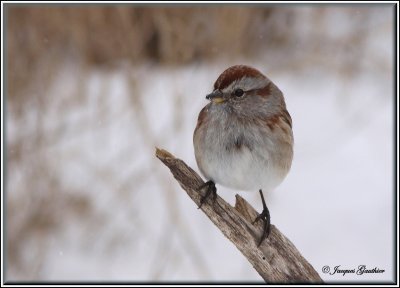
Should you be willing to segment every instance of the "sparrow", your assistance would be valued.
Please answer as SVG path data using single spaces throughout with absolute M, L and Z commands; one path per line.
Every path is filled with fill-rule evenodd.
M 211 194 L 216 200 L 216 184 L 242 191 L 259 191 L 263 207 L 262 211 L 252 223 L 261 220 L 265 223 L 262 236 L 258 243 L 259 246 L 268 236 L 270 232 L 270 214 L 264 198 L 263 191 L 269 192 L 274 189 L 284 180 L 290 169 L 293 157 L 293 145 L 292 118 L 287 110 L 283 93 L 271 80 L 256 69 L 245 65 L 235 65 L 223 71 L 214 83 L 213 91 L 205 97 L 210 101 L 200 112 L 193 137 L 194 149 L 196 161 L 200 171 L 208 181 L 198 189 L 208 188 L 206 193 L 201 199 L 199 208 Z

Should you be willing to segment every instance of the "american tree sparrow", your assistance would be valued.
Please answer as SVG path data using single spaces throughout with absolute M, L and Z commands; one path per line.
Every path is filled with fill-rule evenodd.
M 276 85 L 259 71 L 251 67 L 243 65 L 236 65 L 225 70 L 218 78 L 215 83 L 213 92 L 205 97 L 211 102 L 201 110 L 193 138 L 196 161 L 201 172 L 208 181 L 200 189 L 207 187 L 207 192 L 200 202 L 200 207 L 212 193 L 216 198 L 216 184 L 240 190 L 259 190 L 263 205 L 263 212 L 253 221 L 264 220 L 264 230 L 258 245 L 270 234 L 270 216 L 262 191 L 270 191 L 279 185 L 288 173 L 291 166 L 293 155 L 293 138 L 291 117 L 287 110 L 283 94 Z

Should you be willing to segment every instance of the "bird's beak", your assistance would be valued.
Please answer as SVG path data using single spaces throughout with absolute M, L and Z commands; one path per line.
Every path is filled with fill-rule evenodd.
M 216 90 L 206 96 L 206 99 L 210 100 L 214 103 L 220 103 L 225 102 L 226 99 L 223 98 L 223 94 L 220 90 Z

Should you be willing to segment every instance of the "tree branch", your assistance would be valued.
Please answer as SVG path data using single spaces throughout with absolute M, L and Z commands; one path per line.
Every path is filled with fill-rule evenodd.
M 266 282 L 282 283 L 299 282 L 313 282 L 322 283 L 323 281 L 315 270 L 288 239 L 273 225 L 271 225 L 271 232 L 268 238 L 257 248 L 257 243 L 261 236 L 263 227 L 261 221 L 251 224 L 258 214 L 254 208 L 240 196 L 236 194 L 236 200 L 235 207 L 231 206 L 218 195 L 214 203 L 210 198 L 202 205 L 201 209 L 209 218 L 222 232 L 242 253 Z M 192 200 L 199 206 L 201 197 L 205 191 L 198 191 L 198 189 L 204 182 L 198 174 L 181 160 L 175 158 L 170 152 L 156 148 L 156 157 L 162 161 L 171 171 L 176 180 L 187 193 Z

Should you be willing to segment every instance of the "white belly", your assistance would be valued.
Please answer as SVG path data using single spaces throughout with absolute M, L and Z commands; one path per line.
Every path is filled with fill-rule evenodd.
M 216 183 L 231 188 L 241 190 L 251 190 L 258 191 L 259 188 L 268 192 L 280 184 L 286 175 L 282 170 L 276 167 L 272 161 L 268 151 L 264 151 L 262 156 L 244 147 L 243 149 L 232 151 L 227 151 L 223 149 L 216 153 L 209 151 L 204 151 L 204 159 L 199 166 L 202 172 L 206 178 L 212 180 Z

